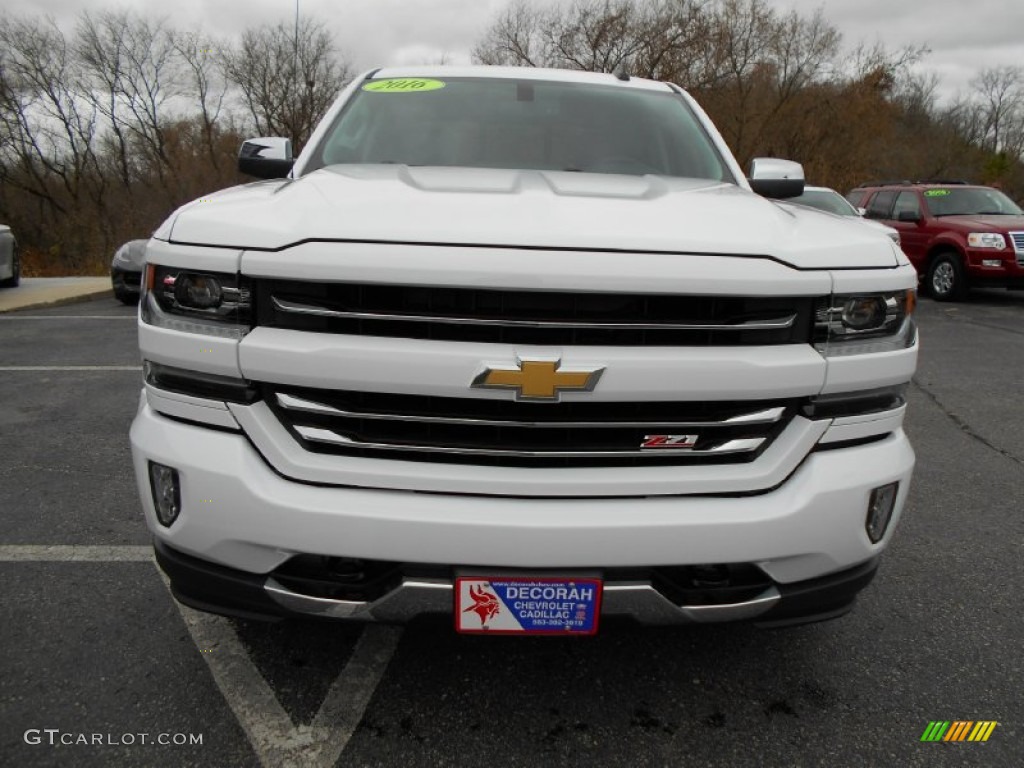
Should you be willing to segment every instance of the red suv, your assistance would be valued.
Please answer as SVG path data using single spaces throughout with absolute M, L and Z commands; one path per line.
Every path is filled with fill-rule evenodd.
M 935 299 L 944 301 L 962 298 L 972 286 L 1024 289 L 1024 211 L 1008 197 L 997 189 L 958 182 L 904 182 L 865 183 L 845 196 L 854 205 L 866 210 L 866 217 L 882 221 L 900 232 L 902 248 L 924 280 L 924 287 Z

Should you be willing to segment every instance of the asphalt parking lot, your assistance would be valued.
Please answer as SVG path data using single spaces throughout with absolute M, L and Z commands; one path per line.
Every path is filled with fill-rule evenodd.
M 741 625 L 662 629 L 607 624 L 595 638 L 458 637 L 445 620 L 423 620 L 403 628 L 302 622 L 268 625 L 212 617 L 176 607 L 151 559 L 129 460 L 127 431 L 136 407 L 141 375 L 132 310 L 111 298 L 0 315 L 0 645 L 0 764 L 23 766 L 532 766 L 565 765 L 654 766 L 1016 766 L 1024 763 L 1024 564 L 1024 292 L 985 291 L 962 304 L 920 303 L 922 352 L 906 425 L 919 456 L 910 502 L 878 576 L 853 613 L 835 622 L 767 632 Z M 921 743 L 922 731 L 933 720 L 998 721 L 986 743 Z

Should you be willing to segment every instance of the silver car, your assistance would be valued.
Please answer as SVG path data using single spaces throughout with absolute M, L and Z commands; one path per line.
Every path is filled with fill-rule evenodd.
M 0 225 L 0 287 L 14 287 L 18 285 L 20 280 L 20 263 L 17 242 L 8 226 Z
M 883 232 L 898 245 L 901 243 L 899 231 L 882 223 L 869 219 L 863 218 L 863 211 L 856 208 L 849 201 L 836 191 L 828 187 L 805 186 L 803 194 L 799 196 L 786 199 L 785 203 L 791 203 L 813 208 L 837 215 L 848 217 L 859 217 L 865 225 Z

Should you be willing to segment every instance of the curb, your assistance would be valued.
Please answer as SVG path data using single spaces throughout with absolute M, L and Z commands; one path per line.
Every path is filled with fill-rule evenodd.
M 65 296 L 47 300 L 35 301 L 27 304 L 8 307 L 0 307 L 0 315 L 18 311 L 51 308 L 78 303 L 98 298 L 107 297 L 113 298 L 113 288 L 87 290 L 70 296 Z

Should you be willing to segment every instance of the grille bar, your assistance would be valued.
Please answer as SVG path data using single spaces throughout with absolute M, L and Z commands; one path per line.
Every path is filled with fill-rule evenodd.
M 1018 264 L 1024 267 L 1024 232 L 1008 232 L 1010 237 L 1016 254 Z
M 766 319 L 750 320 L 739 320 L 727 323 L 674 323 L 610 322 L 527 320 L 508 318 L 492 319 L 476 317 L 458 317 L 439 315 L 421 315 L 397 313 L 334 310 L 319 306 L 284 300 L 274 295 L 272 299 L 275 309 L 286 313 L 352 320 L 392 321 L 454 325 L 475 325 L 482 326 L 582 330 L 658 330 L 723 331 L 781 330 L 791 328 L 797 319 L 797 314 Z
M 256 318 L 258 326 L 315 333 L 507 344 L 603 346 L 693 346 L 700 347 L 805 344 L 811 341 L 815 296 L 731 296 L 654 293 L 580 292 L 417 285 L 303 281 L 262 278 L 254 280 Z
M 315 453 L 409 461 L 441 462 L 496 466 L 647 466 L 740 463 L 753 461 L 776 439 L 797 412 L 797 400 L 621 402 L 589 402 L 528 403 L 504 398 L 465 398 L 283 387 L 264 383 L 259 389 L 280 422 L 306 450 Z
M 275 397 L 279 405 L 291 411 L 321 414 L 346 418 L 369 419 L 387 421 L 493 426 L 507 426 L 537 428 L 597 428 L 620 427 L 647 428 L 695 428 L 748 425 L 772 424 L 778 422 L 785 412 L 784 406 L 761 409 L 721 419 L 676 421 L 668 420 L 621 421 L 542 421 L 478 418 L 467 418 L 438 415 L 419 415 L 348 410 L 334 407 L 323 403 L 278 392 Z
M 474 448 L 434 445 L 420 445 L 401 443 L 384 443 L 359 441 L 327 429 L 297 425 L 296 432 L 306 440 L 366 450 L 407 451 L 422 453 L 437 453 L 472 456 L 535 458 L 634 458 L 664 456 L 661 451 L 629 450 L 595 450 L 585 451 L 500 449 L 479 447 Z M 710 448 L 700 449 L 673 449 L 696 455 L 722 455 L 753 452 L 760 448 L 767 438 L 757 437 L 728 440 Z

